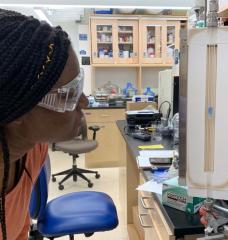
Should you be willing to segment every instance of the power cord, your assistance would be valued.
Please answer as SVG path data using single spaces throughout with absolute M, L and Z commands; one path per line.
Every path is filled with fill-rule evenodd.
M 160 104 L 159 111 L 159 112 L 162 116 L 161 109 L 163 105 L 163 104 L 168 103 L 169 105 L 169 107 L 167 111 L 166 118 L 166 119 L 170 119 L 169 118 L 171 111 L 171 103 L 168 101 L 164 101 Z

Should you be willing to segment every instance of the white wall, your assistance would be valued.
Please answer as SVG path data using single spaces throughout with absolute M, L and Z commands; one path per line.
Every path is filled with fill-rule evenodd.
M 67 32 L 71 41 L 73 48 L 75 51 L 77 55 L 79 62 L 80 66 L 81 64 L 81 57 L 79 53 L 79 49 L 86 49 L 88 53 L 88 57 L 90 55 L 89 41 L 79 41 L 79 33 L 87 33 L 88 35 L 89 27 L 90 26 L 80 24 L 73 21 L 71 22 L 55 22 L 54 25 L 58 25 L 62 27 L 63 30 Z M 91 93 L 91 66 L 81 66 L 84 70 L 85 75 L 84 84 L 84 88 L 83 90 L 86 95 L 90 95 Z
M 219 0 L 219 9 L 222 10 L 226 8 L 228 8 L 228 0 Z
M 77 24 L 73 21 L 71 22 L 57 22 L 53 23 L 56 27 L 57 25 L 61 26 L 62 29 L 67 32 L 71 41 L 73 47 L 77 54 L 78 54 L 79 45 L 78 36 L 77 38 L 78 32 L 78 24 Z

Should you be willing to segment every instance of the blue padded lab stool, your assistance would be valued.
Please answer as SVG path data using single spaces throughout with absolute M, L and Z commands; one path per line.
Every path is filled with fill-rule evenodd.
M 31 219 L 37 220 L 37 225 L 32 225 L 31 229 L 29 239 L 39 240 L 45 237 L 51 239 L 51 240 L 62 236 L 69 236 L 69 240 L 74 240 L 74 234 L 85 234 L 86 237 L 92 236 L 96 232 L 110 231 L 118 226 L 118 218 L 116 208 L 111 198 L 106 194 L 101 192 L 89 191 L 75 192 L 63 195 L 50 201 L 47 204 L 48 194 L 48 185 L 50 178 L 50 161 L 48 157 L 45 163 L 44 167 L 43 167 L 36 183 L 34 186 L 30 202 L 30 213 Z

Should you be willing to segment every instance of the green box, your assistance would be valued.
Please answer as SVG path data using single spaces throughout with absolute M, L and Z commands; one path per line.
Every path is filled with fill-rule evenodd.
M 187 192 L 187 187 L 183 186 L 179 186 L 178 181 L 178 176 L 174 178 L 170 179 L 163 182 L 162 197 L 162 201 L 164 205 L 172 207 L 179 210 L 193 214 L 197 212 L 203 203 L 204 199 L 205 198 L 193 197 L 189 196 Z

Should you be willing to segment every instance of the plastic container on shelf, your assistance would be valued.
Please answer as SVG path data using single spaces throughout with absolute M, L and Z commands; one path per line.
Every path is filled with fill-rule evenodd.
M 155 95 L 155 94 L 150 87 L 147 87 L 144 93 L 144 95 L 150 96 L 154 97 Z
M 103 89 L 104 89 L 106 93 L 111 94 L 119 94 L 120 92 L 120 87 L 117 85 L 110 82 L 112 81 L 108 81 L 103 87 Z
M 131 82 L 128 82 L 126 86 L 123 90 L 123 94 L 127 97 L 132 97 L 137 94 L 137 89 L 133 87 L 133 86 Z
M 94 9 L 94 13 L 97 14 L 112 14 L 113 13 L 113 9 L 108 8 L 106 9 Z

